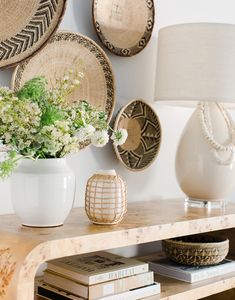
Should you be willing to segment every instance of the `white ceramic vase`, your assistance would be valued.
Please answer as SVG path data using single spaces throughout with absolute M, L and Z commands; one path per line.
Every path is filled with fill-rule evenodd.
M 28 159 L 23 159 L 11 178 L 11 183 L 12 201 L 15 212 L 20 218 L 23 225 L 34 227 L 50 227 L 62 225 L 69 213 L 73 205 L 75 190 L 75 176 L 70 167 L 69 167 L 65 158 L 59 158 L 57 159 L 39 159 L 35 161 Z
M 219 164 L 215 159 L 211 150 L 203 135 L 197 112 L 197 110 L 195 110 L 188 122 L 181 137 L 178 147 L 176 157 L 176 176 L 179 184 L 182 190 L 191 201 L 200 201 L 205 203 L 210 202 L 224 203 L 224 201 L 235 185 L 235 165 L 233 161 L 228 165 Z M 226 144 L 229 139 L 228 129 L 225 121 L 221 113 L 215 103 L 211 102 L 209 106 L 214 138 L 217 141 L 222 144 Z M 230 153 L 222 153 L 225 159 Z

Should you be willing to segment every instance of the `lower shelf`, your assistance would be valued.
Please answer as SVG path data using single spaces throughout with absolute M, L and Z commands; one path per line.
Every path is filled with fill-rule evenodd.
M 196 300 L 200 299 L 219 293 L 235 288 L 235 272 L 232 272 L 225 275 L 221 275 L 216 277 L 204 280 L 194 283 L 189 283 L 185 282 L 175 279 L 155 274 L 155 281 L 161 283 L 161 293 L 157 295 L 151 297 L 143 298 L 149 300 L 187 300 Z M 165 257 L 165 255 L 163 252 L 160 252 L 149 255 L 143 256 L 137 258 L 143 261 L 149 261 L 155 259 L 159 259 Z M 35 300 L 43 300 L 47 298 L 40 298 L 39 296 L 35 296 Z M 232 255 L 228 258 L 235 260 L 235 256 Z

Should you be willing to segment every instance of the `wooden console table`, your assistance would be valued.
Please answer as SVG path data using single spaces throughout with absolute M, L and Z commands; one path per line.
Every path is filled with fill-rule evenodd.
M 0 299 L 9 300 L 34 300 L 34 281 L 36 272 L 39 266 L 44 262 L 52 259 L 70 255 L 79 254 L 150 242 L 178 236 L 235 228 L 235 204 L 228 204 L 225 210 L 215 209 L 210 212 L 204 209 L 194 208 L 185 209 L 183 200 L 173 200 L 159 200 L 148 202 L 133 202 L 128 205 L 128 212 L 121 224 L 114 226 L 101 226 L 90 223 L 86 216 L 83 208 L 73 209 L 65 225 L 57 228 L 34 228 L 22 227 L 19 221 L 15 215 L 5 215 L 0 217 L 0 234 L 1 238 L 0 245 Z M 192 284 L 162 277 L 156 277 L 162 284 L 162 293 L 148 299 L 155 300 L 168 300 L 197 299 L 227 290 L 235 287 L 235 273 Z M 230 238 L 234 235 L 226 231 Z M 232 244 L 231 252 L 235 251 Z

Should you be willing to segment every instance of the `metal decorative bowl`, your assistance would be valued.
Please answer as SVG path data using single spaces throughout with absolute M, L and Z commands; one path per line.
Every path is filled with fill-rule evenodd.
M 227 238 L 217 237 L 206 235 L 191 235 L 193 236 L 188 236 L 176 238 L 172 239 L 164 240 L 162 242 L 163 249 L 169 258 L 175 262 L 181 264 L 185 265 L 198 266 L 213 265 L 217 264 L 223 260 L 227 256 L 229 248 L 229 241 Z

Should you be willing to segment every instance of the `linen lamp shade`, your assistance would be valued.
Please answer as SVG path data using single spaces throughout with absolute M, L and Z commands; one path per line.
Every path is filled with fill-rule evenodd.
M 206 23 L 192 23 L 190 24 L 182 24 L 166 27 L 159 31 L 156 83 L 155 100 L 181 101 L 186 100 L 224 102 L 235 102 L 235 25 L 228 24 Z

